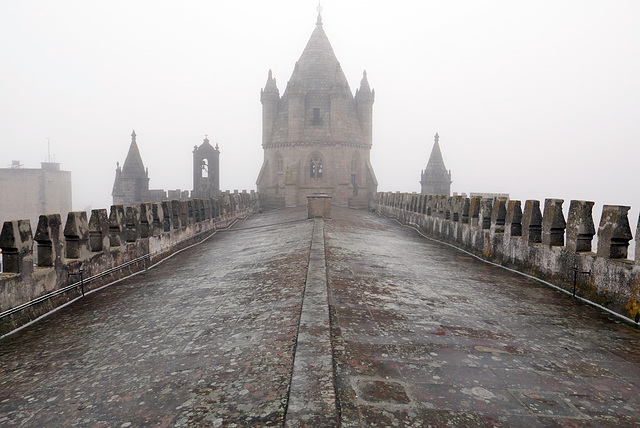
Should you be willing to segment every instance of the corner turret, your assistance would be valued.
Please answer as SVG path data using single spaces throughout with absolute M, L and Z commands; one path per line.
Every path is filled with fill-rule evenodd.
M 273 78 L 271 69 L 268 73 L 268 78 L 264 88 L 261 91 L 261 101 L 263 108 L 263 136 L 262 140 L 263 146 L 270 143 L 273 130 L 274 123 L 277 116 L 280 97 L 275 78 Z
M 149 192 L 149 182 L 148 171 L 144 166 L 136 140 L 136 134 L 134 129 L 131 135 L 131 143 L 124 163 L 121 169 L 118 164 L 112 194 L 114 205 L 133 205 L 141 203 L 144 196 Z
M 437 132 L 434 137 L 434 142 L 428 164 L 421 174 L 421 194 L 450 196 L 451 172 L 446 169 L 439 145 L 439 136 Z
M 363 73 L 363 77 L 361 81 L 360 88 L 356 90 L 355 100 L 358 118 L 365 141 L 368 146 L 372 146 L 372 108 L 375 97 L 375 90 L 371 90 L 367 77 L 366 69 Z

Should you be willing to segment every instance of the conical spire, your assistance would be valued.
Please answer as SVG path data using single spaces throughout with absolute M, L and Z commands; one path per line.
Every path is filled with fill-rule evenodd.
M 426 167 L 421 176 L 422 194 L 443 195 L 450 195 L 451 176 L 450 172 L 446 169 L 443 159 L 439 144 L 439 136 L 437 132 L 434 138 L 434 142 L 429 160 Z
M 367 140 L 362 132 L 356 105 L 346 77 L 333 50 L 332 46 L 319 19 L 301 55 L 296 63 L 285 90 L 278 102 L 274 121 L 263 109 L 263 144 L 274 144 L 294 141 L 298 143 L 303 141 L 307 143 L 332 140 L 349 141 L 353 144 L 364 144 Z M 267 90 L 266 86 L 262 94 L 263 108 L 269 98 L 265 97 Z M 340 109 L 337 103 L 342 103 Z
M 296 64 L 296 66 L 290 78 L 290 82 L 300 82 L 305 90 L 329 89 L 336 79 L 336 69 L 338 62 L 330 42 L 320 22 L 315 28 L 302 54 Z M 345 74 L 341 71 L 340 80 L 346 80 Z
M 341 95 L 351 96 L 351 94 L 348 83 L 345 76 L 343 71 L 339 62 L 338 62 L 336 67 L 335 78 L 331 88 L 331 92 L 332 96 Z
M 277 87 L 276 80 L 272 74 L 272 70 L 269 70 L 268 74 L 268 78 L 266 83 L 264 89 L 261 90 L 261 102 L 264 103 L 267 101 L 276 102 L 279 98 L 279 91 Z
M 270 69 L 268 73 L 268 78 L 264 88 L 264 92 L 269 93 L 273 92 L 278 93 L 279 93 L 277 86 L 276 81 L 272 74 L 272 70 Z
M 356 91 L 355 99 L 359 104 L 365 102 L 373 103 L 375 95 L 375 91 L 372 91 L 369 84 L 366 70 L 363 71 L 363 76 L 361 80 L 360 87 Z
M 370 86 L 367 77 L 367 73 L 365 69 L 363 72 L 363 78 L 362 78 L 360 86 L 359 91 L 371 92 Z
M 136 142 L 136 134 L 134 129 L 131 135 L 132 138 L 128 153 L 121 171 L 125 174 L 145 174 L 146 172 L 143 162 L 141 158 L 140 152 Z
M 437 132 L 434 137 L 434 142 L 428 163 L 425 171 L 442 171 L 447 172 L 441 152 L 439 145 L 439 136 Z
M 316 25 L 318 26 L 323 26 L 321 13 L 323 9 L 321 5 L 321 1 L 320 3 L 319 1 L 318 6 L 316 9 L 318 13 L 318 14 Z

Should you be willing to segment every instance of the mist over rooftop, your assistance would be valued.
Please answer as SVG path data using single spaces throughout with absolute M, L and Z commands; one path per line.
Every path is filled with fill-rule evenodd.
M 631 221 L 635 224 L 640 198 L 629 187 L 640 179 L 634 160 L 639 159 L 640 64 L 638 59 L 640 4 L 632 1 L 556 2 L 547 1 L 525 4 L 509 2 L 476 3 L 378 2 L 323 0 L 324 27 L 351 88 L 356 89 L 366 68 L 371 87 L 375 89 L 372 160 L 381 190 L 419 191 L 420 171 L 425 167 L 436 131 L 446 166 L 452 171 L 452 192 L 502 192 L 519 199 L 554 197 L 595 200 L 599 204 L 631 204 Z M 0 72 L 0 144 L 4 166 L 18 158 L 26 167 L 36 167 L 46 158 L 48 137 L 56 161 L 72 173 L 74 209 L 108 207 L 117 162 L 124 162 L 132 129 L 136 129 L 142 159 L 149 170 L 151 188 L 192 189 L 191 150 L 206 135 L 221 147 L 221 189 L 253 189 L 262 162 L 260 94 L 270 68 L 283 89 L 316 23 L 316 1 L 288 1 L 269 2 L 243 1 L 225 3 L 193 2 L 179 5 L 117 1 L 104 4 L 64 2 L 5 2 L 0 5 L 0 35 L 5 41 Z

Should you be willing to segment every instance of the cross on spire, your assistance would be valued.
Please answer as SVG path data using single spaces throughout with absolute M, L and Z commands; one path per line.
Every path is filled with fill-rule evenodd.
M 316 25 L 322 25 L 322 18 L 321 13 L 323 9 L 321 5 L 320 0 L 316 9 L 318 11 L 318 15 Z

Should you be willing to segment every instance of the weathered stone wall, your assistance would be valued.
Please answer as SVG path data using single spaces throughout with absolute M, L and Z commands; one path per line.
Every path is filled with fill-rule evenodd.
M 5 221 L 0 236 L 0 248 L 2 252 L 2 272 L 0 276 L 0 334 L 4 334 L 88 291 L 143 269 L 180 250 L 207 237 L 217 229 L 228 227 L 238 218 L 257 211 L 262 207 L 258 193 L 252 193 L 224 194 L 214 199 L 175 200 L 131 206 L 113 205 L 108 213 L 106 209 L 93 209 L 89 219 L 86 212 L 70 212 L 64 225 L 59 214 L 41 215 L 34 234 L 29 220 Z M 82 277 L 83 287 L 78 286 Z
M 576 294 L 637 321 L 640 317 L 640 249 L 636 239 L 636 261 L 626 259 L 629 241 L 633 238 L 627 215 L 629 207 L 605 205 L 597 231 L 598 241 L 596 250 L 592 251 L 592 240 L 596 232 L 592 214 L 593 201 L 571 201 L 567 220 L 563 215 L 561 199 L 546 199 L 542 208 L 538 200 L 527 200 L 523 207 L 520 201 L 503 198 L 485 199 L 479 197 L 469 198 L 383 192 L 376 195 L 370 206 L 381 214 L 417 228 L 427 236 L 452 244 L 486 259 L 548 281 L 572 292 L 575 278 Z

